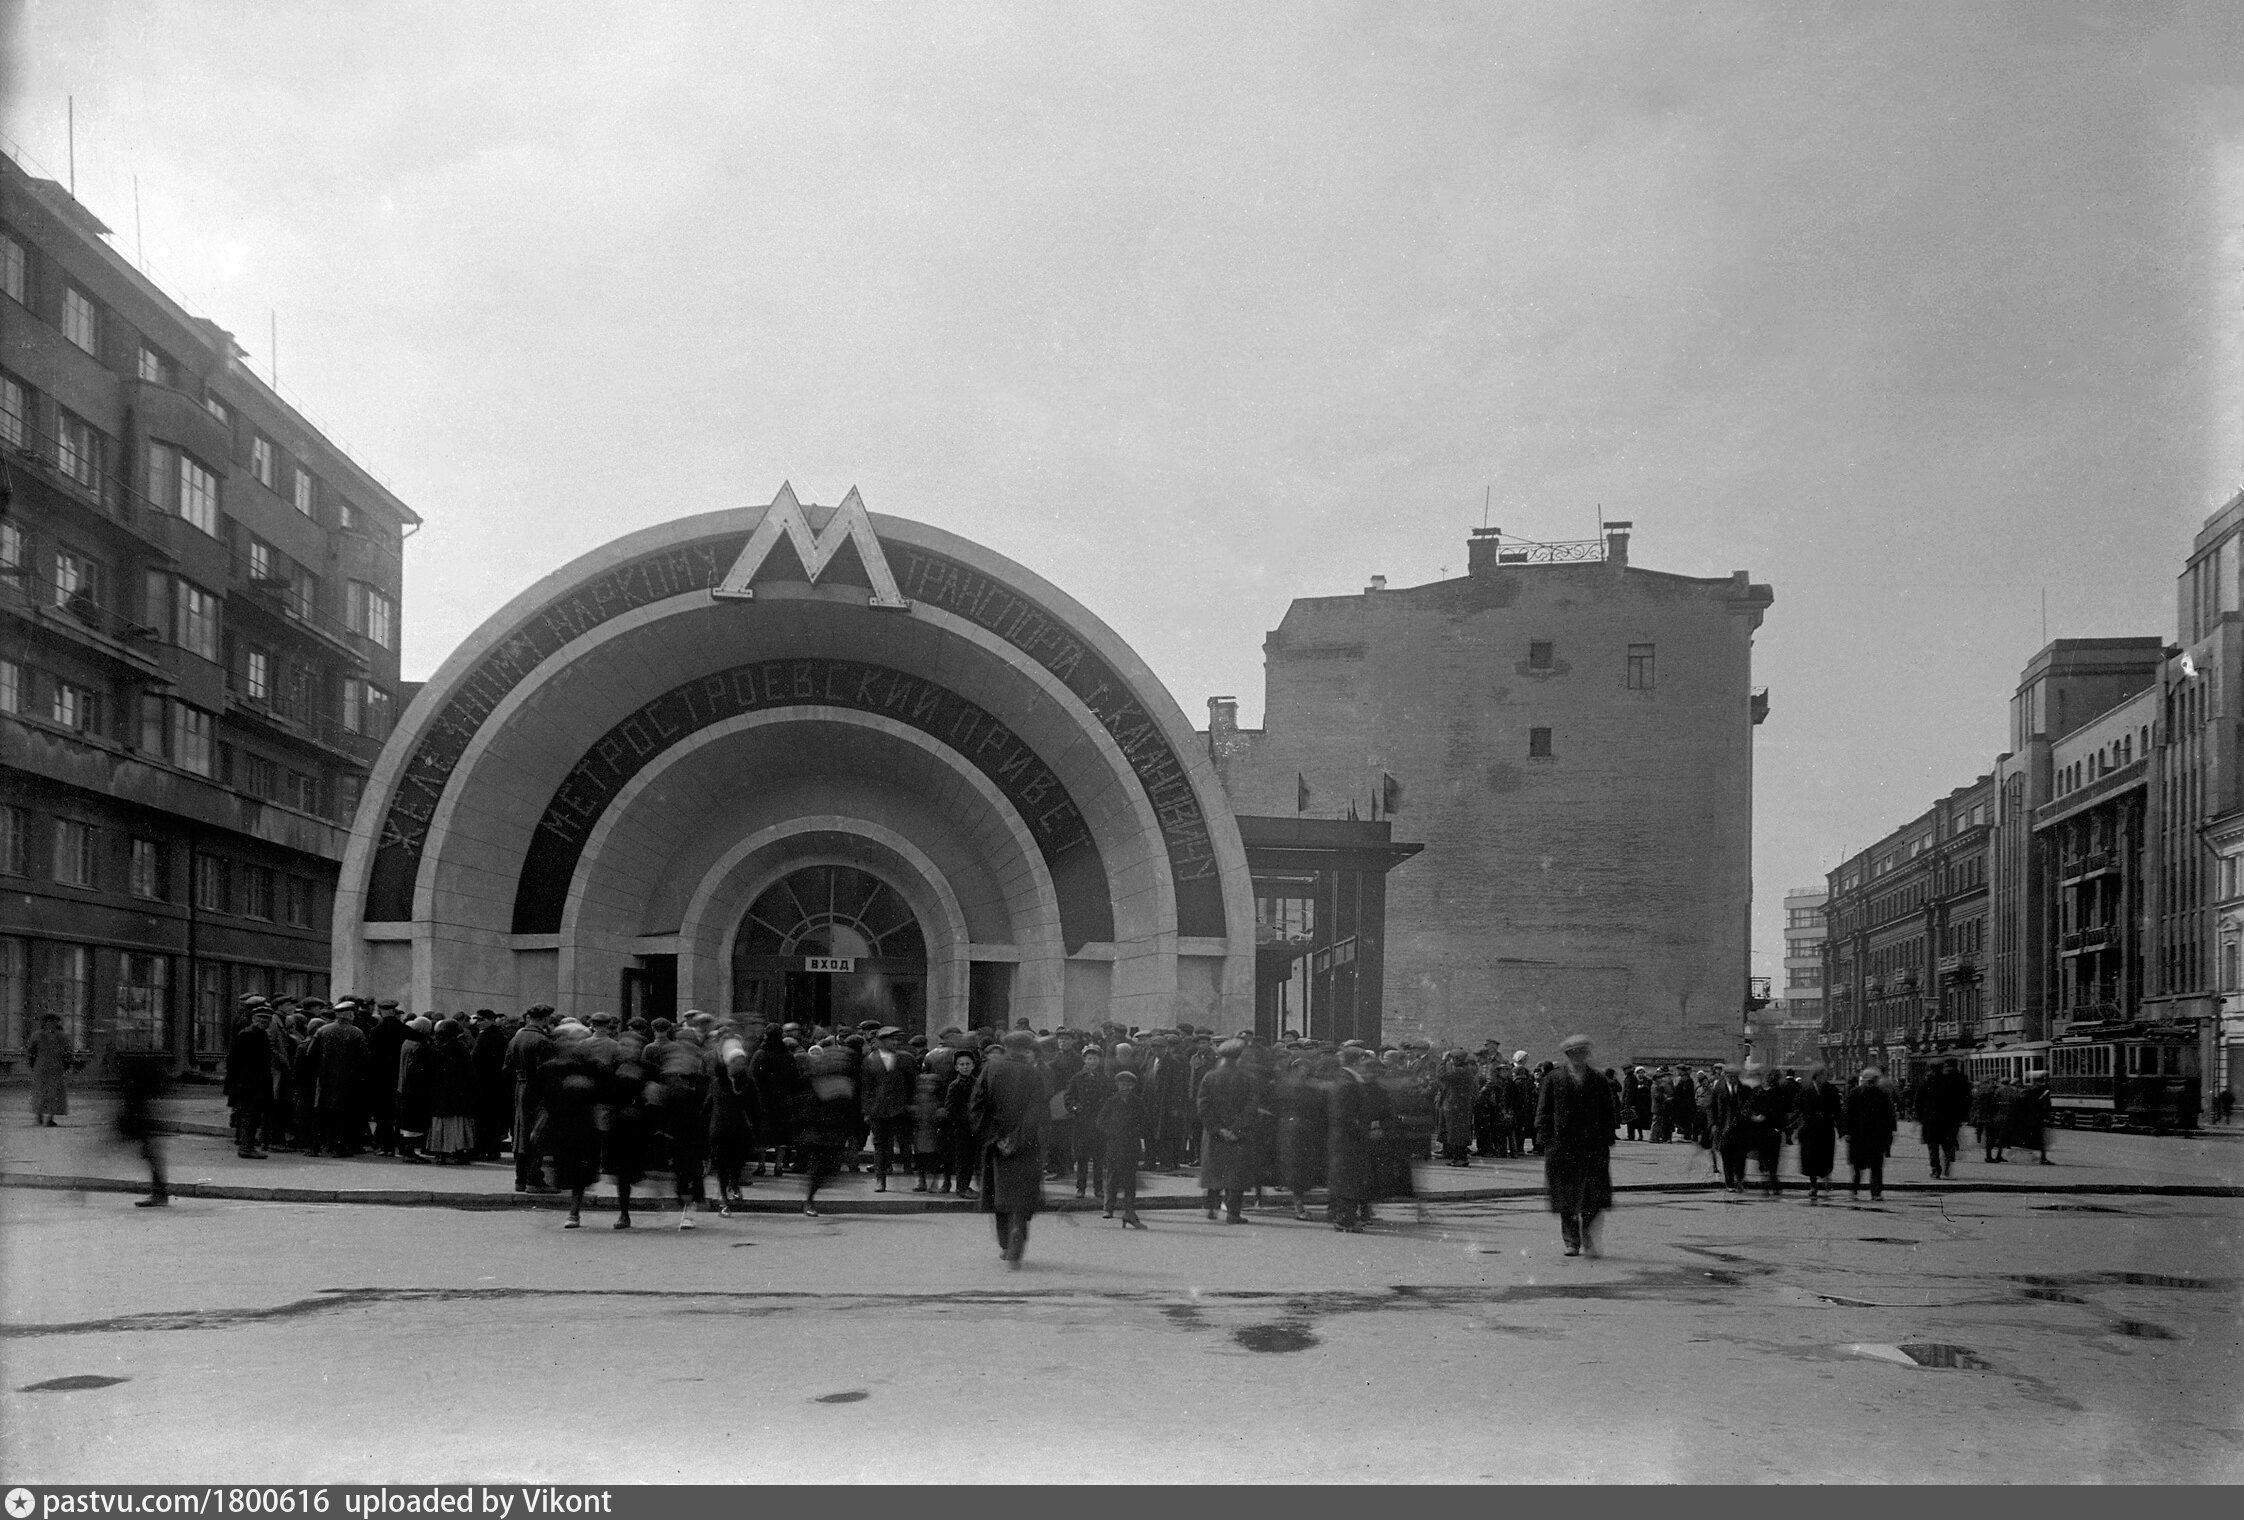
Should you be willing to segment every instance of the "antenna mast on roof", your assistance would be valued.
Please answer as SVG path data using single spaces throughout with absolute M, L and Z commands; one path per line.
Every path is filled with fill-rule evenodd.
M 75 149 L 74 96 L 66 97 L 67 122 L 66 131 L 68 176 L 70 194 L 75 200 Z
M 137 174 L 132 178 L 135 231 L 136 261 L 145 275 L 145 262 L 140 201 Z

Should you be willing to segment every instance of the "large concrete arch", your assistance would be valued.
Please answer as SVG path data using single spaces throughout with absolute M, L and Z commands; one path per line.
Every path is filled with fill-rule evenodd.
M 745 837 L 810 817 L 868 816 L 941 874 L 961 904 L 989 895 L 973 879 L 1002 876 L 1016 896 L 1033 870 L 1017 837 L 1025 829 L 1060 897 L 1077 903 L 1055 971 L 1040 913 L 1008 911 L 1011 942 L 972 941 L 1021 967 L 1017 990 L 1072 1022 L 1239 1022 L 1252 1007 L 1252 899 L 1237 832 L 1190 722 L 1132 651 L 1073 599 L 994 553 L 925 525 L 862 513 L 853 496 L 843 509 L 803 508 L 784 490 L 770 508 L 718 512 L 659 525 L 601 548 L 541 581 L 484 624 L 423 689 L 386 745 L 356 820 L 335 910 L 337 988 L 408 997 L 415 1005 L 592 993 L 598 956 L 661 938 L 652 921 L 627 923 L 618 887 L 636 872 L 642 905 L 671 902 Z M 741 734 L 760 729 L 824 737 L 831 763 L 823 792 L 749 745 L 739 787 L 790 813 L 718 804 L 703 777 L 691 807 L 664 789 L 683 784 Z M 771 559 L 744 571 L 735 563 L 751 534 L 775 512 L 817 542 L 815 582 L 778 531 Z M 876 753 L 913 753 L 918 816 L 868 789 Z M 858 709 L 906 688 L 924 730 L 848 711 L 835 673 L 887 672 L 856 686 Z M 710 986 L 707 943 L 681 944 L 681 982 Z M 728 703 L 757 711 L 704 712 L 697 703 L 729 675 Z M 726 736 L 686 746 L 679 710 Z M 853 509 L 865 533 L 837 550 Z M 715 597 L 729 576 L 745 600 Z M 981 836 L 984 847 L 961 856 L 958 841 Z

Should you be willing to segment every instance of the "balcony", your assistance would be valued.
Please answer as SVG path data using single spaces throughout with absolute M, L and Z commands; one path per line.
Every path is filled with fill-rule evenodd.
M 136 678 L 171 685 L 171 678 L 149 647 L 161 639 L 160 631 L 137 623 L 103 607 L 83 591 L 65 593 L 51 578 L 39 575 L 27 566 L 0 571 L 0 609 L 21 619 L 55 639 L 114 664 Z
M 239 672 L 227 671 L 227 716 L 251 722 L 278 737 L 318 748 L 343 759 L 360 770 L 369 769 L 380 748 L 380 741 L 350 731 L 336 720 L 314 710 L 311 705 L 275 692 L 256 696 L 243 689 Z
M 171 563 L 180 559 L 180 533 L 190 531 L 184 523 L 126 486 L 121 478 L 72 458 L 59 437 L 25 426 L 19 443 L 0 444 L 0 459 L 51 487 L 56 497 L 79 514 L 132 537 L 142 549 Z
M 2115 871 L 2118 867 L 2116 852 L 2106 850 L 2087 853 L 2060 861 L 2059 878 L 2061 883 L 2068 884 L 2088 879 Z
M 362 648 L 364 640 L 299 593 L 288 579 L 256 575 L 247 557 L 235 554 L 230 561 L 230 604 L 254 610 L 273 625 L 310 637 L 329 651 L 349 661 L 355 669 L 363 671 L 372 668 Z
M 2061 937 L 2059 947 L 2061 955 L 2078 955 L 2095 953 L 2111 947 L 2117 943 L 2118 936 L 2116 928 L 2105 924 L 2066 934 Z

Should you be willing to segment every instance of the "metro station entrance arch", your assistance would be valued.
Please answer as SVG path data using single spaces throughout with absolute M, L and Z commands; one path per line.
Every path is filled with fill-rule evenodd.
M 383 749 L 358 814 L 337 897 L 333 985 L 431 1010 L 546 1002 L 579 1016 L 612 1007 L 893 1023 L 915 1032 L 993 1023 L 1245 1026 L 1254 1019 L 1255 905 L 1240 835 L 1194 728 L 1139 658 L 1083 606 L 1017 564 L 931 526 L 868 513 L 853 490 L 840 507 L 804 506 L 784 487 L 770 506 L 690 517 L 625 537 L 544 578 L 477 630 L 416 697 Z

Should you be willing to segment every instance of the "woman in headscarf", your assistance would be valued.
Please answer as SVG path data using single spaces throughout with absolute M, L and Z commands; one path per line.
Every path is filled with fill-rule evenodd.
M 435 1026 L 433 1041 L 425 1053 L 429 1080 L 426 1154 L 434 1161 L 471 1165 L 477 1146 L 475 1115 L 481 1097 L 471 1049 L 461 1023 L 447 1017 Z
M 751 1059 L 736 1030 L 730 1024 L 719 1024 L 706 1062 L 708 1079 L 705 1111 L 710 1165 L 718 1184 L 720 1215 L 729 1217 L 746 1184 L 745 1171 L 751 1156 L 757 1153 L 759 1094 L 750 1072 Z

